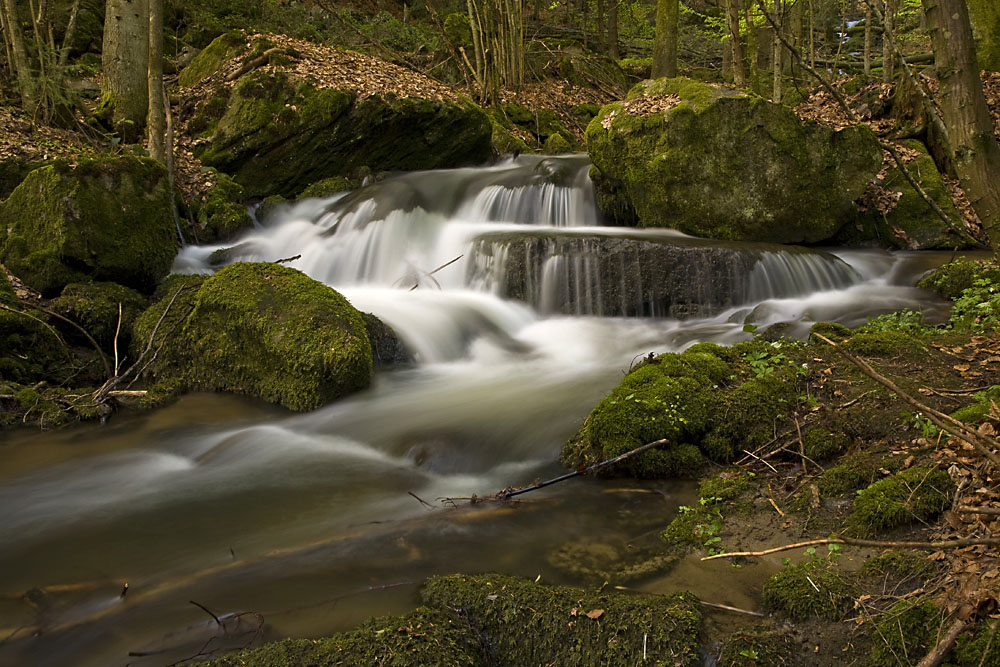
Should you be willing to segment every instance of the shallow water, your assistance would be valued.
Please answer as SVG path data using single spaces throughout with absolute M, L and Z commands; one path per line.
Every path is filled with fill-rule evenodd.
M 912 286 L 919 275 L 951 255 L 844 250 L 804 260 L 769 255 L 747 275 L 752 299 L 706 318 L 681 320 L 546 315 L 544 304 L 505 300 L 483 275 L 473 244 L 482 233 L 514 229 L 666 239 L 676 232 L 600 229 L 583 158 L 523 158 L 494 167 L 409 175 L 345 196 L 291 207 L 241 240 L 226 261 L 303 256 L 292 265 L 340 289 L 359 309 L 373 312 L 395 328 L 419 361 L 414 367 L 378 374 L 371 389 L 308 414 L 294 415 L 248 398 L 196 393 L 156 412 L 118 415 L 105 426 L 88 425 L 62 432 L 20 431 L 4 435 L 0 491 L 0 664 L 165 665 L 208 649 L 246 644 L 260 626 L 261 637 L 316 636 L 351 627 L 370 614 L 401 613 L 417 605 L 416 584 L 431 573 L 496 570 L 567 583 L 583 583 L 550 564 L 551 552 L 569 541 L 603 542 L 621 549 L 667 524 L 681 504 L 693 501 L 693 483 L 571 480 L 506 505 L 441 502 L 441 498 L 479 497 L 563 473 L 557 461 L 562 444 L 640 355 L 679 350 L 700 339 L 728 344 L 749 338 L 743 327 L 788 323 L 792 333 L 804 334 L 814 321 L 837 320 L 853 327 L 874 314 L 909 307 L 943 319 L 947 305 Z M 724 604 L 749 605 L 768 568 L 747 568 L 721 587 L 717 570 L 690 562 L 649 587 L 687 587 Z M 184 249 L 174 268 L 185 272 L 208 271 L 213 247 Z M 217 623 L 191 599 L 213 611 L 231 632 L 223 641 Z M 461 255 L 461 259 L 436 273 L 432 270 Z

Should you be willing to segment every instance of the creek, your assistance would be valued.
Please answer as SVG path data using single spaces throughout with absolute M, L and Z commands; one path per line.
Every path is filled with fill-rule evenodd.
M 336 288 L 361 310 L 374 313 L 397 331 L 416 362 L 378 373 L 371 389 L 307 414 L 291 414 L 252 399 L 195 393 L 157 411 L 117 415 L 107 423 L 54 432 L 20 431 L 4 434 L 0 499 L 0 665 L 165 665 L 220 646 L 241 646 L 254 637 L 317 636 L 352 627 L 369 615 L 410 611 L 420 581 L 432 573 L 502 571 L 560 583 L 589 583 L 559 565 L 553 554 L 564 543 L 601 543 L 620 553 L 666 526 L 681 504 L 693 502 L 696 487 L 686 481 L 572 480 L 504 505 L 444 503 L 439 498 L 481 496 L 559 474 L 558 452 L 593 407 L 642 354 L 680 350 L 697 340 L 731 344 L 773 325 L 801 338 L 816 320 L 856 326 L 871 316 L 904 308 L 920 310 L 931 320 L 946 318 L 947 304 L 913 286 L 921 273 L 949 259 L 950 253 L 891 253 L 875 250 L 811 250 L 703 241 L 668 231 L 600 227 L 585 156 L 524 156 L 489 167 L 398 175 L 349 194 L 284 207 L 228 248 L 188 246 L 177 257 L 175 271 L 204 273 L 231 261 L 273 261 L 299 255 L 290 265 Z M 719 580 L 726 566 L 699 567 L 689 563 L 665 579 L 637 584 L 651 590 L 685 588 L 720 603 L 754 607 L 761 573 Z M 213 610 L 229 631 L 224 638 L 218 623 L 189 600 Z

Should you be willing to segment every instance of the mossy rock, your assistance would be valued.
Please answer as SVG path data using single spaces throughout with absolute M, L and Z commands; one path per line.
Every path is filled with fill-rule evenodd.
M 822 427 L 814 427 L 805 431 L 803 435 L 803 450 L 806 456 L 816 461 L 828 460 L 845 452 L 850 444 L 851 438 L 844 433 L 838 433 Z
M 573 147 L 569 141 L 560 133 L 556 133 L 549 136 L 546 140 L 542 148 L 543 153 L 551 155 L 558 155 L 573 152 Z
M 920 356 L 924 354 L 925 346 L 923 342 L 902 331 L 893 331 L 889 330 L 872 332 L 868 331 L 860 331 L 847 340 L 843 342 L 844 349 L 851 353 L 865 357 L 881 357 Z
M 486 162 L 490 156 L 491 125 L 484 111 L 468 99 L 454 101 L 396 97 L 390 94 L 358 98 L 353 91 L 324 88 L 287 72 L 258 69 L 239 78 L 228 93 L 221 86 L 198 107 L 191 121 L 203 140 L 195 151 L 203 163 L 232 175 L 250 197 L 265 197 L 276 193 L 291 198 L 314 182 L 334 176 L 348 176 L 361 167 L 386 171 L 444 168 Z
M 0 207 L 0 227 L 9 231 L 0 249 L 0 255 L 7 267 L 27 284 L 47 296 L 55 296 L 70 282 L 111 281 L 148 293 L 167 274 L 176 252 L 176 234 L 172 213 L 172 196 L 165 168 L 154 160 L 128 156 L 81 161 L 75 168 L 62 161 L 32 171 Z
M 637 366 L 591 413 L 578 432 L 563 448 L 562 461 L 570 467 L 588 465 L 614 457 L 653 441 L 666 440 L 666 444 L 602 469 L 600 474 L 645 477 L 689 476 L 698 472 L 706 459 L 727 463 L 740 448 L 763 444 L 773 437 L 774 423 L 797 405 L 802 379 L 799 365 L 770 343 L 755 341 L 738 345 L 727 351 L 717 346 L 696 345 L 681 354 L 664 354 Z M 760 366 L 755 369 L 747 359 L 751 359 Z
M 170 287 L 174 293 L 177 285 L 187 283 L 153 342 L 163 346 L 150 372 L 156 383 L 174 388 L 233 391 L 255 396 L 294 410 L 308 410 L 368 386 L 372 372 L 372 352 L 362 317 L 339 293 L 294 269 L 274 264 L 237 263 L 226 267 L 210 278 L 177 278 Z M 135 341 L 147 341 L 172 296 L 166 296 L 142 315 L 135 325 Z
M 961 635 L 956 642 L 950 657 L 952 662 L 958 667 L 1000 667 L 1000 633 L 996 626 L 998 621 L 994 619 L 982 622 L 973 632 Z
M 791 634 L 785 629 L 779 629 L 772 623 L 768 622 L 760 625 L 742 629 L 732 634 L 724 641 L 717 664 L 720 667 L 780 667 L 785 666 L 792 667 L 798 663 L 795 659 L 795 643 Z
M 572 666 L 639 664 L 644 655 L 650 665 L 700 665 L 698 633 L 702 620 L 696 599 L 687 593 L 664 596 L 631 596 L 620 593 L 595 593 L 577 588 L 539 584 L 505 575 L 485 574 L 476 576 L 458 575 L 430 578 L 422 591 L 423 603 L 436 607 L 454 609 L 478 631 L 485 645 L 490 664 L 533 665 L 554 664 Z
M 45 324 L 46 315 L 20 303 L 5 273 L 0 269 L 0 304 L 24 313 L 0 309 L 0 382 L 23 384 L 34 384 L 40 380 L 51 379 L 58 381 L 73 373 L 70 353 L 62 344 L 52 329 Z
M 242 52 L 245 47 L 245 36 L 242 31 L 234 30 L 217 38 L 199 52 L 181 72 L 178 78 L 179 86 L 191 88 L 218 71 L 227 60 L 237 53 Z
M 246 196 L 243 188 L 227 175 L 212 168 L 210 175 L 214 182 L 202 198 L 193 202 L 191 206 L 195 220 L 192 236 L 200 243 L 215 243 L 229 240 L 240 232 L 252 226 L 252 221 L 246 209 Z
M 297 199 L 313 198 L 326 198 L 339 194 L 355 190 L 361 187 L 361 181 L 358 179 L 352 179 L 341 176 L 337 176 L 320 180 L 311 184 L 296 196 Z
M 968 260 L 956 260 L 943 265 L 920 280 L 918 287 L 934 290 L 944 298 L 952 300 L 958 299 L 966 289 L 972 288 L 978 280 L 986 280 L 1000 285 L 1000 267 L 993 259 L 988 261 Z
M 147 307 L 147 298 L 135 290 L 114 283 L 104 282 L 76 283 L 67 285 L 63 290 L 61 295 L 49 304 L 50 309 L 72 319 L 84 329 L 107 351 L 112 351 L 117 333 L 119 349 L 123 354 L 128 348 L 133 323 Z
M 763 604 L 769 609 L 781 612 L 792 620 L 801 621 L 813 616 L 832 621 L 839 620 L 850 607 L 853 597 L 853 587 L 846 574 L 837 570 L 834 559 L 814 558 L 799 564 L 787 566 L 767 580 L 763 589 Z
M 356 630 L 321 639 L 287 639 L 260 647 L 231 654 L 207 662 L 197 663 L 203 667 L 322 667 L 331 667 L 335 665 L 383 665 L 387 667 L 410 667 L 416 665 L 439 665 L 443 667 L 474 667 L 485 665 L 476 631 L 453 611 L 422 607 L 407 615 L 375 618 L 365 622 Z
M 882 464 L 876 457 L 865 454 L 860 454 L 843 458 L 839 464 L 824 471 L 817 482 L 818 488 L 824 496 L 830 496 L 839 497 L 851 494 L 858 490 L 868 486 L 878 479 L 881 475 L 878 471 Z
M 944 470 L 918 467 L 906 470 L 872 484 L 858 493 L 854 501 L 852 513 L 848 520 L 848 527 L 852 533 L 864 537 L 873 535 L 882 530 L 893 528 L 915 521 L 926 521 L 933 518 L 951 504 L 956 485 Z
M 877 624 L 877 630 L 871 633 L 873 644 L 870 655 L 871 665 L 899 665 L 910 667 L 917 665 L 928 652 L 936 645 L 942 626 L 946 619 L 946 614 L 940 607 L 926 597 L 920 597 L 898 602 L 888 609 Z
M 881 578 L 890 577 L 894 579 L 901 579 L 912 578 L 921 582 L 925 581 L 932 577 L 939 569 L 935 562 L 927 558 L 927 554 L 908 551 L 897 551 L 891 550 L 865 560 L 861 570 L 861 575 Z
M 641 96 L 677 95 L 682 101 L 671 109 L 642 115 L 629 112 L 624 102 L 606 105 L 586 130 L 587 148 L 595 165 L 591 173 L 602 210 L 620 223 L 673 228 L 693 235 L 719 239 L 768 241 L 781 243 L 816 242 L 830 239 L 853 214 L 853 202 L 875 176 L 883 161 L 876 136 L 864 125 L 836 131 L 800 120 L 791 110 L 752 95 L 742 94 L 683 78 L 642 82 L 628 94 L 632 101 Z
M 892 165 L 880 184 L 889 194 L 898 197 L 896 205 L 885 215 L 876 211 L 860 212 L 855 222 L 846 225 L 836 239 L 838 243 L 846 245 L 876 245 L 896 249 L 949 249 L 970 247 L 970 241 L 960 236 L 936 214 L 902 174 L 897 166 Z M 923 144 L 915 140 L 908 140 L 903 145 L 919 154 L 905 166 L 909 174 L 946 215 L 954 226 L 960 229 L 964 228 L 964 222 L 932 158 Z
M 0 159 L 0 202 L 7 198 L 29 173 L 35 169 L 51 163 L 48 161 L 35 161 L 22 159 L 16 156 L 12 156 L 4 159 Z
M 375 315 L 362 312 L 361 314 L 371 346 L 374 368 L 390 368 L 403 365 L 408 365 L 414 362 L 413 354 L 407 348 L 396 332 Z

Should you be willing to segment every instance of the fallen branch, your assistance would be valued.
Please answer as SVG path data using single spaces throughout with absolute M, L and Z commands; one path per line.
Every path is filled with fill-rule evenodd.
M 1000 508 L 984 507 L 960 506 L 955 511 L 962 513 L 969 513 L 989 515 L 1000 516 Z
M 757 617 L 766 617 L 767 614 L 760 612 L 744 609 L 723 604 L 715 603 L 699 600 L 699 604 L 711 608 L 716 609 L 749 615 Z M 661 596 L 661 594 L 649 591 L 617 585 L 613 589 L 620 591 L 652 596 Z
M 958 637 L 965 629 L 970 621 L 963 619 L 956 619 L 952 623 L 944 635 L 935 647 L 918 663 L 917 667 L 938 667 L 945 659 L 955 643 Z
M 927 542 L 909 541 L 883 541 L 859 539 L 846 537 L 837 537 L 818 539 L 784 545 L 759 551 L 731 552 L 718 554 L 702 557 L 701 561 L 715 560 L 721 558 L 752 557 L 763 556 L 804 547 L 828 545 L 832 544 L 863 547 L 886 548 L 929 549 L 961 548 L 971 546 L 1000 546 L 1000 538 L 972 538 L 953 540 Z
M 275 47 L 265 51 L 264 53 L 244 64 L 225 78 L 228 83 L 237 80 L 242 76 L 268 63 L 272 55 L 282 54 L 291 57 L 291 55 L 284 47 Z
M 922 411 L 937 427 L 970 444 L 994 464 L 1000 470 L 1000 456 L 995 452 L 1000 445 L 995 439 L 979 433 L 951 416 L 936 410 L 922 403 L 884 376 L 879 373 L 865 361 L 855 356 L 830 339 L 816 332 L 816 337 L 832 346 L 843 356 L 856 366 L 866 375 L 896 394 L 905 401 Z

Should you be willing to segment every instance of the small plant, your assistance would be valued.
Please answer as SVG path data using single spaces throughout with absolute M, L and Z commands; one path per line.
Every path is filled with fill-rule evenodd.
M 968 330 L 974 333 L 983 333 L 995 330 L 1000 327 L 1000 286 L 991 278 L 985 277 L 974 280 L 972 286 L 964 290 L 961 295 L 955 302 L 950 321 L 953 328 L 961 330 Z

